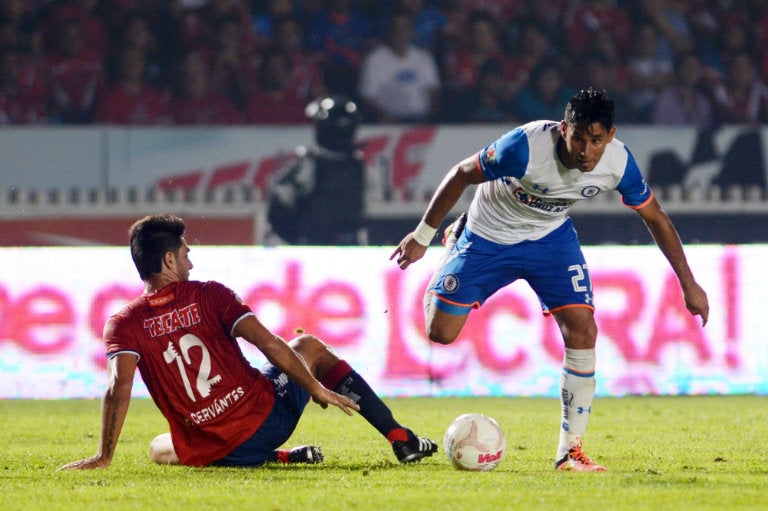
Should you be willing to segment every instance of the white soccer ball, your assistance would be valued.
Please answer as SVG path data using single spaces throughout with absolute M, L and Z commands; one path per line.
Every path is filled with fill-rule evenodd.
M 493 418 L 477 413 L 468 413 L 460 416 L 454 420 L 448 428 L 444 436 L 444 451 L 449 462 L 457 469 L 475 471 L 489 471 L 495 469 L 502 461 L 506 446 L 505 437 L 500 426 Z

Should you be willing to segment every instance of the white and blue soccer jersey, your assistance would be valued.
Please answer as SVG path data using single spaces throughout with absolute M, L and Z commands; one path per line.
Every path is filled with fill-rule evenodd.
M 473 232 L 491 241 L 501 244 L 514 244 L 526 240 L 538 240 L 566 222 L 568 210 L 576 201 L 593 197 L 600 193 L 616 189 L 620 193 L 624 204 L 636 210 L 649 202 L 654 194 L 644 180 L 634 158 L 624 144 L 615 138 L 608 144 L 602 157 L 594 169 L 589 172 L 566 168 L 557 155 L 557 147 L 560 137 L 560 123 L 552 121 L 536 121 L 521 126 L 505 134 L 477 154 L 476 162 L 488 181 L 478 186 L 468 213 L 467 227 Z

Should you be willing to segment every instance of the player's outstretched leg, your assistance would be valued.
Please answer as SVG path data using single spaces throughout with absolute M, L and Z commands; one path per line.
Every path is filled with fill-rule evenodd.
M 389 441 L 396 456 L 401 463 L 408 463 L 418 461 L 437 452 L 438 447 L 436 443 L 431 440 L 419 437 L 410 430 L 396 421 L 391 411 L 371 388 L 366 381 L 343 360 L 338 360 L 328 371 L 321 381 L 326 387 L 355 401 L 360 407 L 359 413 L 378 431 Z
M 405 463 L 415 462 L 421 460 L 422 458 L 431 456 L 437 452 L 438 448 L 437 444 L 431 440 L 420 437 L 407 428 L 399 428 L 390 432 L 387 436 L 391 443 L 394 452 L 400 462 Z

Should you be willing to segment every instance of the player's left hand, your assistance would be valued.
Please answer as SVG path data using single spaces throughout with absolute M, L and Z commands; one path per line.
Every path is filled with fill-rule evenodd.
M 696 282 L 694 284 L 683 290 L 685 304 L 688 310 L 694 315 L 699 315 L 702 320 L 702 326 L 705 326 L 708 320 L 709 310 L 709 305 L 706 292 Z
M 66 464 L 59 468 L 59 470 L 72 470 L 95 469 L 104 469 L 109 466 L 110 462 L 98 455 L 89 458 L 76 461 Z
M 349 416 L 353 415 L 353 410 L 358 412 L 360 408 L 358 404 L 348 397 L 338 394 L 324 387 L 322 387 L 320 391 L 312 396 L 313 401 L 318 404 L 323 408 L 327 408 L 329 404 L 336 406 Z

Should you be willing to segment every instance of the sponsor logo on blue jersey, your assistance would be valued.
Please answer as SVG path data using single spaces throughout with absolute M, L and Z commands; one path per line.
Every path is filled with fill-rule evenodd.
M 558 213 L 567 210 L 571 205 L 571 201 L 560 199 L 545 199 L 530 193 L 520 187 L 519 187 L 513 192 L 516 199 L 521 203 L 531 208 L 553 213 Z

